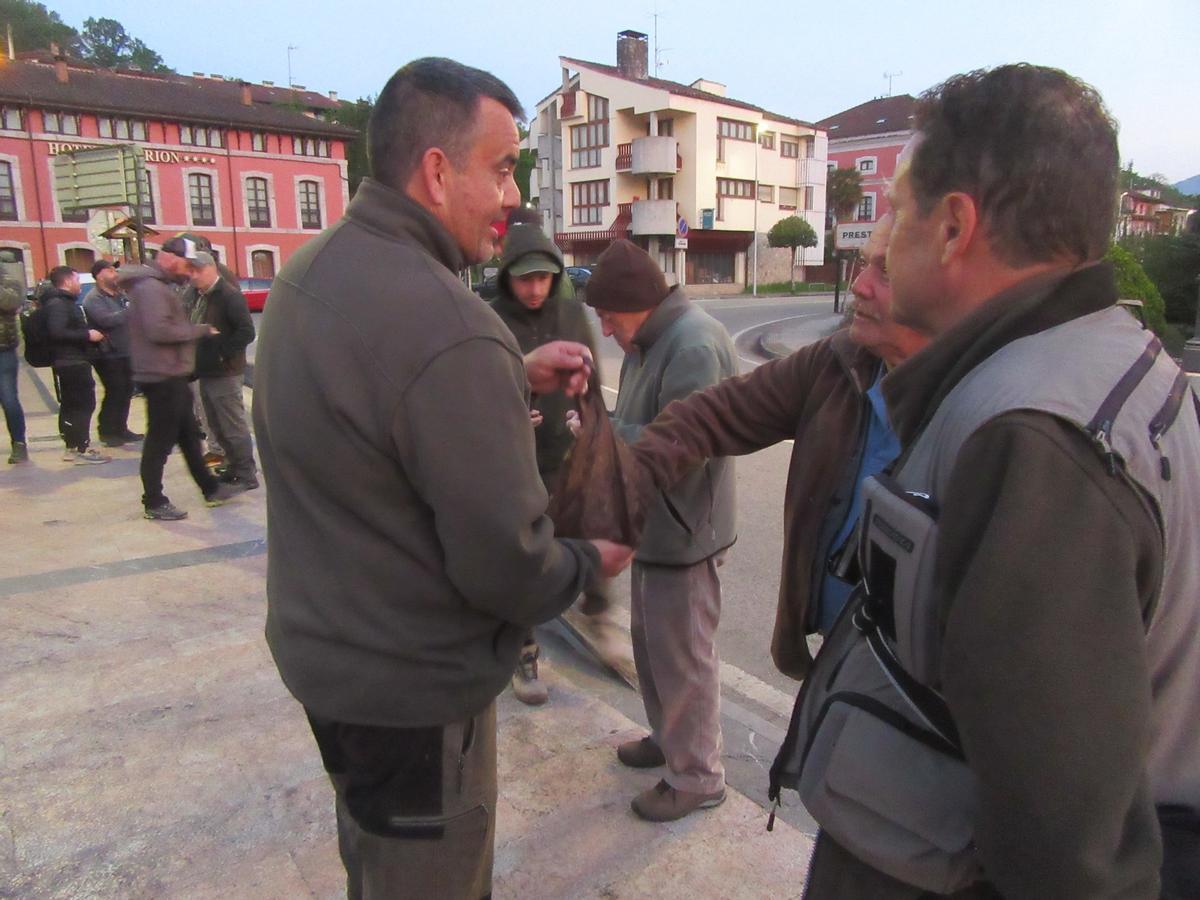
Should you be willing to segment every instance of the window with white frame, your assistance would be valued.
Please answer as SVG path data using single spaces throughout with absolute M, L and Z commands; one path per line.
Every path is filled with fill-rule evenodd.
M 149 170 L 143 188 L 141 212 L 143 224 L 157 224 L 155 209 L 153 184 L 153 180 L 149 175 Z
M 199 226 L 212 226 L 216 224 L 212 175 L 200 173 L 192 173 L 188 176 L 188 184 L 189 200 L 192 217 L 192 224 Z
M 43 111 L 43 130 L 48 133 L 71 135 L 80 135 L 79 118 L 78 114 L 53 111 Z
M 18 215 L 15 187 L 12 165 L 6 161 L 0 161 L 0 220 L 17 221 Z
M 322 228 L 322 216 L 320 200 L 319 184 L 315 181 L 303 180 L 298 186 L 300 219 L 302 228 L 318 230 Z
M 609 180 L 604 180 L 591 181 L 571 184 L 573 213 L 572 220 L 574 225 L 602 224 L 604 210 L 609 204 Z
M 721 197 L 740 198 L 752 198 L 754 194 L 754 182 L 748 180 L 717 178 L 717 195 Z
M 293 153 L 297 155 L 315 157 L 323 157 L 327 158 L 331 156 L 330 141 L 309 137 L 293 136 Z
M 872 174 L 876 172 L 877 157 L 868 157 L 856 160 L 857 168 L 860 173 L 868 174 Z
M 857 212 L 857 221 L 872 221 L 874 217 L 875 194 L 864 194 L 859 204 Z
M 23 111 L 20 107 L 4 106 L 0 106 L 0 128 L 8 130 L 24 130 L 24 120 Z
M 266 134 L 261 132 L 253 132 L 251 135 L 251 150 L 259 152 L 267 152 L 267 141 Z
M 125 118 L 107 117 L 98 117 L 98 132 L 100 137 L 124 140 L 148 141 L 146 124 L 144 121 Z
M 200 126 L 180 125 L 180 143 L 185 145 L 202 147 L 223 148 L 223 132 L 219 128 Z
M 249 227 L 271 228 L 271 219 L 268 183 L 266 178 L 260 177 L 247 177 L 244 182 L 245 196 L 247 208 L 247 218 Z

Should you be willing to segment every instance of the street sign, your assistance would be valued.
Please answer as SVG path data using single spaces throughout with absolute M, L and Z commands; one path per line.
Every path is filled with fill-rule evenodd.
M 840 224 L 836 226 L 834 236 L 836 250 L 860 249 L 865 246 L 877 223 L 853 223 L 851 224 Z
M 688 239 L 685 237 L 676 237 L 674 244 L 675 249 L 680 250 L 688 250 Z
M 680 238 L 687 239 L 689 228 L 687 221 L 682 217 L 678 218 L 677 233 Z
M 65 209 L 87 209 L 117 205 L 136 205 L 138 200 L 138 180 L 141 180 L 141 197 L 149 197 L 149 187 L 141 148 L 119 145 L 59 153 L 54 158 L 55 188 L 60 205 Z

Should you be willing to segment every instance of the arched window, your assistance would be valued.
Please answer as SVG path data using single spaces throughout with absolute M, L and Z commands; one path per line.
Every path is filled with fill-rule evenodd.
M 272 279 L 275 275 L 275 261 L 273 252 L 268 250 L 256 250 L 251 253 L 252 271 L 252 277 Z

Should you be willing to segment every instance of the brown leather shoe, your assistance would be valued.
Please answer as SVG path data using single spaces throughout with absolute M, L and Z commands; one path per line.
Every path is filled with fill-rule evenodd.
M 636 768 L 651 768 L 665 765 L 665 757 L 661 749 L 649 736 L 638 740 L 623 743 L 617 747 L 617 755 L 620 762 L 629 767 Z
M 696 793 L 677 790 L 669 785 L 665 780 L 661 780 L 658 784 L 636 796 L 631 803 L 632 809 L 640 817 L 651 822 L 664 822 L 678 820 L 697 810 L 715 807 L 724 802 L 726 794 L 724 787 L 712 794 Z

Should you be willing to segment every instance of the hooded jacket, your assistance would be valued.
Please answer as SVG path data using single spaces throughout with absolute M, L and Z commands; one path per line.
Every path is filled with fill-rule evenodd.
M 551 256 L 562 266 L 562 255 L 556 245 L 535 225 L 517 225 L 508 230 L 497 285 L 500 292 L 491 305 L 516 339 L 522 353 L 527 353 L 539 346 L 555 340 L 568 340 L 586 344 L 596 360 L 594 338 L 582 304 L 577 299 L 562 296 L 560 290 L 563 280 L 570 281 L 562 271 L 554 275 L 548 297 L 539 309 L 530 310 L 513 293 L 509 270 L 515 263 L 531 253 L 543 253 Z M 565 423 L 565 415 L 574 403 L 560 391 L 553 394 L 533 396 L 532 407 L 543 415 L 543 422 L 534 431 L 539 472 L 550 489 L 554 486 L 552 481 L 572 444 L 572 437 Z
M 341 220 L 304 245 L 277 275 L 263 316 L 256 358 L 253 418 L 268 491 L 267 641 L 284 681 L 296 698 L 318 717 L 349 723 L 402 727 L 442 725 L 472 716 L 492 702 L 510 678 L 526 627 L 559 615 L 593 580 L 599 556 L 588 542 L 555 539 L 535 461 L 524 361 L 515 341 L 496 314 L 456 277 L 465 262 L 455 240 L 432 214 L 403 194 L 365 178 Z
M 220 276 L 207 291 L 197 291 L 194 301 L 196 305 L 190 314 L 193 321 L 217 328 L 219 334 L 202 336 L 197 347 L 195 373 L 200 378 L 222 377 L 244 373 L 246 366 L 246 347 L 255 340 L 256 331 L 242 291 Z
M 194 369 L 196 340 L 208 333 L 208 326 L 193 324 L 188 320 L 179 291 L 166 273 L 153 261 L 146 265 L 121 268 L 120 282 L 130 300 L 129 326 L 132 371 L 136 382 L 145 383 L 159 382 L 174 377 L 189 377 Z
M 51 287 L 44 295 L 41 302 L 45 309 L 47 332 L 53 347 L 53 368 L 88 364 L 91 357 L 89 335 L 89 327 L 83 308 L 78 304 L 76 296 L 60 289 Z

